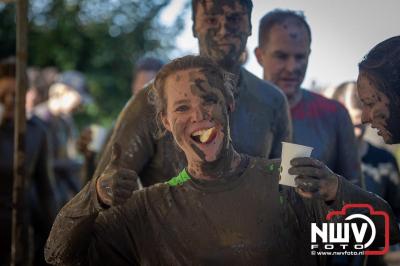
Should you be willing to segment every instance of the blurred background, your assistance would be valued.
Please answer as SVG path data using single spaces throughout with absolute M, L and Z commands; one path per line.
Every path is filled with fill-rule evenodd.
M 171 2 L 170 0 L 137 1 L 127 0 L 113 0 L 109 1 L 95 0 L 30 0 L 29 5 L 28 66 L 46 67 L 55 66 L 61 72 L 69 70 L 78 70 L 86 76 L 91 94 L 94 99 L 93 103 L 86 106 L 84 112 L 78 112 L 75 116 L 78 126 L 87 124 L 92 120 L 105 126 L 109 126 L 131 95 L 130 86 L 134 62 L 140 57 L 147 55 L 152 55 L 167 60 L 170 56 L 170 52 L 176 49 L 175 39 L 183 29 L 184 22 L 185 6 L 181 5 L 179 12 L 165 24 L 160 18 L 163 13 Z M 0 58 L 4 58 L 15 54 L 15 3 L 0 3 Z

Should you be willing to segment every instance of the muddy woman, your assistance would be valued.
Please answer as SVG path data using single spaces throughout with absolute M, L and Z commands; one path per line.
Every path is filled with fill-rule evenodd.
M 47 261 L 56 265 L 278 265 L 319 265 L 319 257 L 310 255 L 310 222 L 322 222 L 330 209 L 341 210 L 344 203 L 370 203 L 375 209 L 387 211 L 391 218 L 391 241 L 398 241 L 398 229 L 389 206 L 380 198 L 362 190 L 331 171 L 320 161 L 310 158 L 297 158 L 292 161 L 291 174 L 297 175 L 297 188 L 279 188 L 279 161 L 253 157 L 237 152 L 231 142 L 229 115 L 233 107 L 232 82 L 221 68 L 207 57 L 187 56 L 175 60 L 163 67 L 156 77 L 152 90 L 160 123 L 173 137 L 176 144 L 184 153 L 187 163 L 179 175 L 166 182 L 137 191 L 122 205 L 108 207 L 102 200 L 98 187 L 100 180 L 93 179 L 81 192 L 64 207 L 57 217 L 48 240 L 45 252 Z M 120 148 L 114 148 L 111 163 L 117 164 L 121 152 Z M 384 232 L 382 223 L 377 223 L 377 240 L 382 240 Z

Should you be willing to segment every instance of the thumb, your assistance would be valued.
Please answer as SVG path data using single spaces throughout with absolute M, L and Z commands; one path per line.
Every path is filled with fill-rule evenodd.
M 111 164 L 115 165 L 113 166 L 118 166 L 121 156 L 121 147 L 118 143 L 114 143 L 112 147 L 111 158 Z

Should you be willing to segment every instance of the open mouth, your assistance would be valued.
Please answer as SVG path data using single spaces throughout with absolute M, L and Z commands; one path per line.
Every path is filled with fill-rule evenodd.
M 210 143 L 215 139 L 217 135 L 217 131 L 216 127 L 211 127 L 211 128 L 194 131 L 191 135 L 191 138 L 197 143 L 202 144 L 206 144 Z

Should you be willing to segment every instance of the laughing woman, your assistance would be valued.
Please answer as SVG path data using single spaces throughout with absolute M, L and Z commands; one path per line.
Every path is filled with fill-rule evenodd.
M 298 158 L 292 161 L 291 173 L 298 176 L 296 189 L 279 187 L 279 162 L 250 157 L 236 152 L 230 140 L 229 127 L 229 112 L 235 108 L 229 78 L 218 66 L 208 59 L 196 56 L 188 56 L 173 61 L 162 68 L 155 80 L 152 96 L 158 111 L 158 117 L 164 128 L 172 133 L 177 145 L 184 151 L 188 165 L 179 175 L 168 182 L 134 192 L 128 201 L 122 205 L 118 205 L 118 199 L 125 193 L 131 193 L 133 186 L 128 177 L 131 173 L 118 167 L 120 145 L 114 145 L 113 161 L 105 171 L 115 171 L 114 180 L 93 180 L 73 199 L 59 213 L 48 240 L 45 253 L 48 263 L 63 265 L 257 265 L 263 264 L 276 265 L 316 265 L 320 263 L 318 256 L 310 256 L 310 222 L 322 222 L 330 209 L 342 209 L 344 203 L 359 202 L 372 204 L 375 209 L 391 212 L 387 204 L 377 197 L 354 186 L 332 172 L 320 162 L 310 158 Z M 375 244 L 380 244 L 383 236 L 383 224 L 377 221 L 377 235 Z M 393 220 L 391 226 L 392 242 L 398 241 L 398 231 Z M 100 193 L 102 185 L 111 188 L 105 193 Z M 112 205 L 108 210 L 105 205 Z

